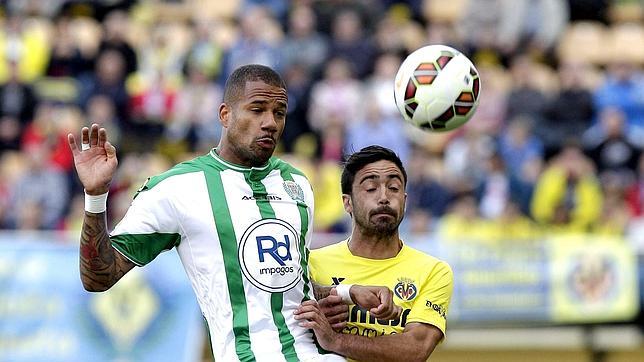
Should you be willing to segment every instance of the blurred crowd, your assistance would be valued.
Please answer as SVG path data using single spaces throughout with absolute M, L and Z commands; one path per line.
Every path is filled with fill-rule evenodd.
M 120 166 L 109 197 L 110 221 L 118 221 L 128 206 L 134 192 L 148 177 L 216 146 L 221 132 L 217 111 L 226 75 L 239 65 L 258 62 L 278 69 L 288 84 L 289 105 L 287 125 L 277 154 L 298 166 L 310 177 L 316 196 L 316 228 L 318 232 L 346 232 L 350 226 L 341 203 L 339 177 L 344 155 L 372 143 L 393 148 L 405 162 L 409 174 L 407 216 L 402 228 L 408 233 L 433 232 L 447 238 L 478 238 L 491 241 L 537 239 L 545 233 L 589 232 L 635 238 L 644 233 L 644 6 L 639 0 L 255 0 L 113 1 L 3 0 L 0 7 L 0 229 L 78 230 L 83 210 L 83 194 L 73 170 L 65 135 L 93 122 L 105 127 L 118 151 Z M 421 132 L 403 124 L 393 101 L 393 78 L 404 56 L 426 44 L 446 44 L 461 50 L 474 61 L 482 77 L 480 105 L 471 121 L 459 130 L 441 134 Z

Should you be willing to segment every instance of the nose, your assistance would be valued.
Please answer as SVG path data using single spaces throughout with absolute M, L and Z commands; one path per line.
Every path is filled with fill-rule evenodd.
M 387 205 L 390 203 L 389 200 L 387 192 L 387 187 L 385 186 L 381 187 L 380 186 L 380 191 L 378 196 L 378 203 L 382 205 Z
M 261 128 L 264 132 L 265 131 L 273 133 L 277 131 L 278 127 L 277 121 L 275 115 L 271 112 L 265 112 L 265 116 L 263 118 L 262 116 Z

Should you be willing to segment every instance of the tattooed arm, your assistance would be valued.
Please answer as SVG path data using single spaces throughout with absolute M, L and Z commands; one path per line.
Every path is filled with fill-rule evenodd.
M 136 265 L 124 257 L 112 247 L 106 225 L 106 216 L 104 212 L 98 214 L 85 212 L 80 243 L 80 270 L 81 280 L 86 291 L 98 292 L 107 290 L 112 286 L 124 275 Z
M 125 258 L 112 247 L 107 229 L 106 217 L 105 212 L 93 213 L 85 211 L 80 244 L 80 274 L 84 288 L 89 291 L 103 291 L 108 289 L 113 285 L 125 274 L 134 267 L 133 263 Z M 84 151 L 80 148 L 72 134 L 68 134 L 68 142 L 73 155 L 77 173 L 87 195 L 100 195 L 107 192 L 118 163 L 114 146 L 108 142 L 106 130 L 93 123 L 90 129 L 84 126 L 81 132 L 81 142 L 89 146 Z
M 335 287 L 331 286 L 325 286 L 312 281 L 314 295 L 316 300 L 320 300 L 330 295 L 330 291 Z

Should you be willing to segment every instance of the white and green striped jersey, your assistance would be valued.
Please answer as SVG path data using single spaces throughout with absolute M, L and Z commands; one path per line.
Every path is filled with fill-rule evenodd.
M 161 252 L 176 247 L 209 328 L 213 351 L 216 361 L 307 361 L 345 360 L 337 356 L 326 354 L 316 346 L 312 332 L 300 327 L 292 314 L 302 301 L 313 297 L 307 267 L 313 215 L 313 194 L 308 180 L 301 172 L 277 158 L 271 158 L 265 167 L 246 168 L 226 162 L 213 151 L 208 154 L 180 164 L 160 175 L 150 178 L 137 194 L 126 214 L 111 234 L 112 246 L 139 267 L 150 262 Z

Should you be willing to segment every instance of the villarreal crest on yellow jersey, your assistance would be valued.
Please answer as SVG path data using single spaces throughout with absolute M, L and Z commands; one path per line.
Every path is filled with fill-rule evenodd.
M 389 321 L 374 319 L 367 311 L 355 305 L 350 306 L 348 323 L 342 333 L 374 337 L 387 334 L 402 333 L 406 324 L 416 322 L 429 324 L 437 327 L 445 334 L 447 313 L 453 287 L 453 274 L 448 264 L 438 259 L 403 244 L 402 248 L 396 257 L 385 259 L 371 259 L 355 256 L 350 252 L 347 240 L 332 245 L 311 251 L 309 261 L 310 274 L 313 281 L 322 285 L 353 284 L 387 286 L 394 292 L 394 303 L 402 307 L 403 313 L 399 319 Z

